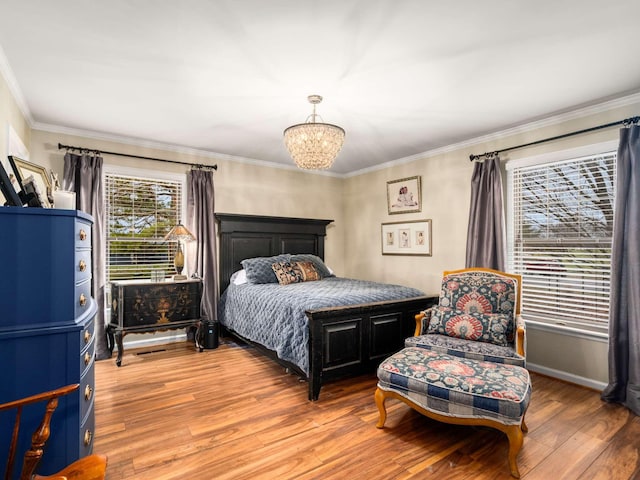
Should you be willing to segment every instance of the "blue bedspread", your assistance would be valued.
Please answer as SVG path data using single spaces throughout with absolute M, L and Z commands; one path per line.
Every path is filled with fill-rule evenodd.
M 280 285 L 275 283 L 230 285 L 221 297 L 218 314 L 221 324 L 250 340 L 258 343 L 276 352 L 278 357 L 294 364 L 308 375 L 309 371 L 308 346 L 309 334 L 306 310 L 400 299 L 423 296 L 423 292 L 409 287 L 336 277 L 331 277 L 318 281 L 297 283 L 286 285 Z

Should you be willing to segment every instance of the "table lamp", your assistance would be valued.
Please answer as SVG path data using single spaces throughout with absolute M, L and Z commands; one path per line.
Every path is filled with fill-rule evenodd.
M 178 247 L 174 259 L 174 265 L 176 273 L 173 277 L 173 281 L 182 280 L 186 280 L 188 276 L 181 274 L 184 267 L 184 254 L 182 248 L 182 241 L 194 241 L 195 237 L 185 226 L 179 223 L 173 227 L 169 233 L 165 237 L 165 241 L 177 241 Z

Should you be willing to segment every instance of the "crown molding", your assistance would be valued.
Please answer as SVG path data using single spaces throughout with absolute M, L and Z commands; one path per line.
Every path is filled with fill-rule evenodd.
M 320 175 L 339 177 L 341 176 L 330 172 L 306 172 L 292 165 L 288 165 L 261 160 L 198 149 L 176 145 L 133 138 L 131 137 L 100 133 L 95 131 L 72 128 L 38 122 L 34 122 L 33 129 L 50 133 L 56 133 L 103 141 L 107 141 L 139 147 L 154 149 L 188 155 L 192 155 L 211 159 L 217 161 L 221 160 L 292 171 Z M 86 147 L 89 149 L 95 149 L 92 147 Z
M 345 177 L 358 176 L 367 173 L 397 166 L 419 160 L 473 147 L 477 145 L 487 143 L 507 137 L 554 125 L 623 107 L 640 103 L 640 91 L 628 95 L 555 115 L 538 120 L 463 141 L 387 162 L 375 166 L 345 174 Z
M 180 146 L 115 135 L 105 134 L 93 131 L 71 128 L 37 122 L 32 122 L 33 129 L 119 143 L 141 147 L 156 149 L 220 160 L 230 161 L 315 175 L 321 175 L 339 178 L 348 178 L 413 162 L 417 160 L 424 159 L 465 149 L 507 137 L 554 125 L 627 106 L 640 103 L 640 91 L 629 95 L 573 110 L 474 138 L 383 163 L 375 166 L 343 174 L 334 173 L 326 171 L 305 171 L 293 166 L 272 162 Z M 0 54 L 0 63 L 2 59 Z

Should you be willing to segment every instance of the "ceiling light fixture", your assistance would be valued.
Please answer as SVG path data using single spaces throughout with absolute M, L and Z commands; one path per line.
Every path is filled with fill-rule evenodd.
M 322 101 L 322 97 L 318 95 L 309 95 L 308 100 L 313 106 L 313 112 L 307 119 L 305 123 L 293 125 L 284 130 L 284 140 L 288 151 L 298 167 L 304 169 L 327 169 L 331 167 L 344 142 L 345 132 L 340 126 L 315 121 L 320 116 L 316 114 L 316 105 Z

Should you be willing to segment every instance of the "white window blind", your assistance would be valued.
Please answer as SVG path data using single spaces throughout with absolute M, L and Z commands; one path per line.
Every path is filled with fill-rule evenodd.
M 523 275 L 523 297 L 522 314 L 525 319 L 582 330 L 606 333 L 608 328 L 610 285 L 610 268 L 616 169 L 616 153 L 603 154 L 532 166 L 516 167 L 509 170 L 509 185 L 512 202 L 508 230 L 509 270 Z
M 105 173 L 105 198 L 107 226 L 106 252 L 107 256 L 107 281 L 142 278 L 149 279 L 152 269 L 163 269 L 168 276 L 174 271 L 173 259 L 177 246 L 176 242 L 166 242 L 163 237 L 180 221 L 182 204 L 182 183 L 177 181 L 143 178 Z

